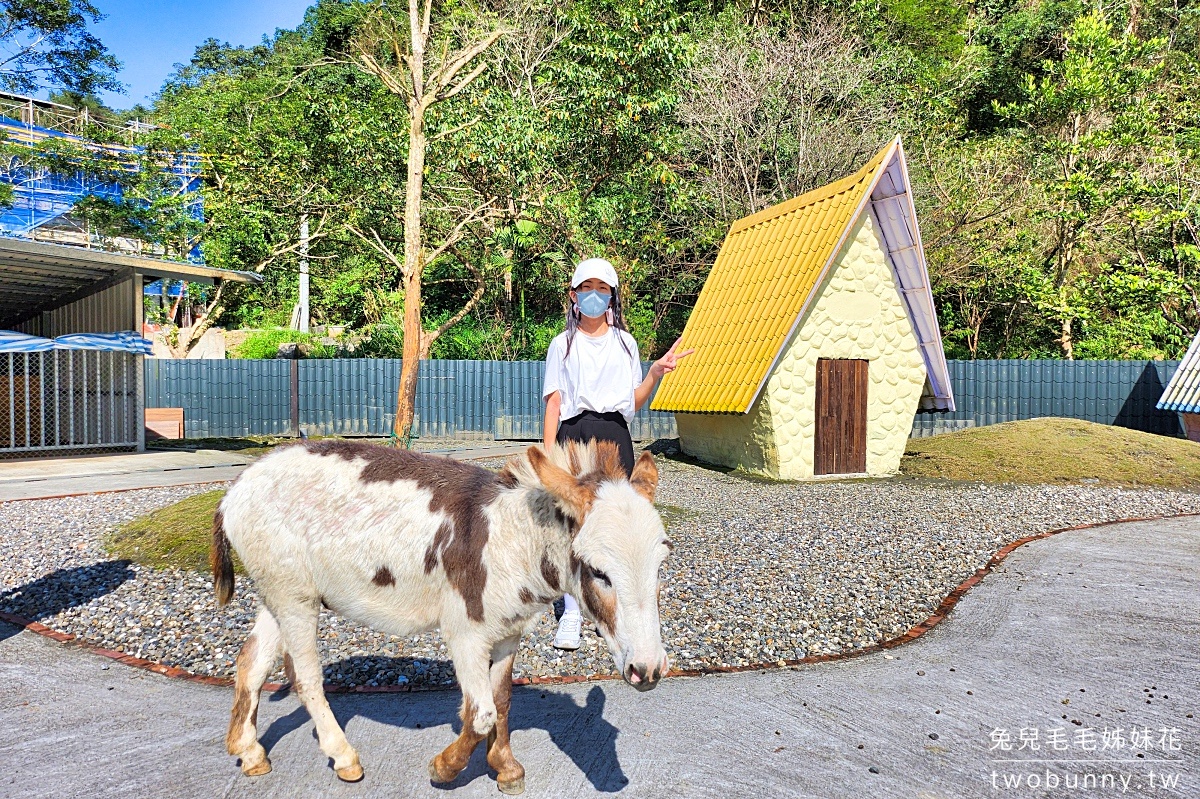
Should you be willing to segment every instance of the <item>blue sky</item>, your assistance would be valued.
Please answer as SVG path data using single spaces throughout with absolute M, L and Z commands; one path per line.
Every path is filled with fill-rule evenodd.
M 92 27 L 93 31 L 124 65 L 118 77 L 127 87 L 127 94 L 103 93 L 102 98 L 109 107 L 128 108 L 139 102 L 148 104 L 149 96 L 156 92 L 173 69 L 174 64 L 188 62 L 197 45 L 211 37 L 237 45 L 252 45 L 260 42 L 264 34 L 272 34 L 278 28 L 294 28 L 302 21 L 304 12 L 312 0 L 172 0 L 95 0 L 95 5 L 108 17 Z

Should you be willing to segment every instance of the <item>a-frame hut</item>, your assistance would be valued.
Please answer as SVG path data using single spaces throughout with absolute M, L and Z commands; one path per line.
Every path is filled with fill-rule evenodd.
M 897 137 L 853 175 L 735 222 L 724 242 L 682 336 L 681 348 L 696 348 L 662 384 L 651 407 L 675 413 L 683 452 L 700 459 L 786 480 L 833 474 L 884 475 L 897 472 L 917 408 L 955 409 L 901 142 Z

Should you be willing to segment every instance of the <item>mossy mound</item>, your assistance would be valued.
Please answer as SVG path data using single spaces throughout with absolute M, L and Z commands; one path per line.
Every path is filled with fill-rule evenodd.
M 223 489 L 195 495 L 140 517 L 122 526 L 108 536 L 104 543 L 108 552 L 114 556 L 156 569 L 177 568 L 201 572 L 208 572 L 213 517 L 219 502 L 226 493 Z M 235 570 L 242 574 L 241 564 L 234 555 Z
M 1200 490 L 1200 443 L 1079 420 L 1059 418 L 1040 418 L 966 430 L 909 442 L 901 466 L 902 475 L 1003 483 L 1098 483 L 1102 485 Z

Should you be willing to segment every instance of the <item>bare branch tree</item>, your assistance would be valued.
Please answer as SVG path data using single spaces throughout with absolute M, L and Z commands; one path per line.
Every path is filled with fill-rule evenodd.
M 375 230 L 370 238 L 357 233 L 398 268 L 404 290 L 403 360 L 394 436 L 406 445 L 411 440 L 419 362 L 428 353 L 421 315 L 422 277 L 428 258 L 424 248 L 422 208 L 427 147 L 426 116 L 430 108 L 459 94 L 481 75 L 488 63 L 484 62 L 469 66 L 506 32 L 497 27 L 451 52 L 446 35 L 440 56 L 428 53 L 434 38 L 431 0 L 409 0 L 407 19 L 399 18 L 381 4 L 371 7 L 352 40 L 347 59 L 363 71 L 378 78 L 388 91 L 405 99 L 409 113 L 408 156 L 404 221 L 404 259 L 398 259 Z M 462 221 L 433 255 L 441 254 L 471 218 Z M 471 307 L 479 300 L 468 300 Z
M 768 28 L 718 29 L 700 42 L 686 78 L 679 113 L 699 182 L 719 207 L 723 225 L 732 217 L 752 213 L 840 177 L 853 168 L 895 133 L 888 128 L 890 114 L 887 99 L 875 94 L 871 63 L 861 55 L 861 46 L 845 25 L 831 16 L 814 16 L 800 29 L 780 33 Z

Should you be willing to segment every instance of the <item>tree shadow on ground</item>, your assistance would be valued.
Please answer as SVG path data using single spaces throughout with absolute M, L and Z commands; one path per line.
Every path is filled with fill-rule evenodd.
M 0 610 L 31 620 L 42 621 L 70 608 L 86 604 L 117 589 L 121 585 L 135 576 L 128 560 L 114 560 L 84 566 L 58 570 L 25 584 L 0 592 Z M 0 627 L 0 640 L 11 636 L 21 628 Z
M 590 689 L 581 707 L 570 694 L 546 687 L 514 686 L 509 731 L 540 729 L 548 733 L 552 742 L 578 767 L 596 790 L 608 793 L 621 791 L 628 783 L 619 761 L 615 744 L 620 731 L 603 717 L 606 701 L 604 690 L 598 684 Z M 330 695 L 329 700 L 334 713 L 343 729 L 353 718 L 360 717 L 401 729 L 421 729 L 448 726 L 455 736 L 461 731 L 462 723 L 458 716 L 461 694 L 456 691 L 381 695 Z M 260 741 L 268 752 L 288 734 L 304 726 L 311 719 L 302 705 L 287 715 L 277 719 L 260 735 Z M 481 743 L 474 752 L 466 768 L 453 782 L 433 786 L 449 790 L 461 787 L 489 774 L 485 743 Z M 448 734 L 437 750 L 429 753 L 430 758 L 454 740 Z M 521 741 L 514 744 L 514 755 L 521 760 Z M 276 701 L 286 694 L 281 692 L 271 696 L 270 701 Z

